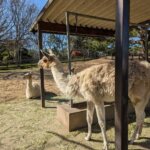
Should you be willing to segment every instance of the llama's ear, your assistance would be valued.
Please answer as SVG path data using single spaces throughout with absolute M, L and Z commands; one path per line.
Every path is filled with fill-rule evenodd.
M 45 56 L 43 50 L 40 50 L 41 54 L 44 56 Z
M 53 51 L 51 50 L 53 49 L 49 49 L 49 53 L 50 55 L 54 55 Z
M 47 54 L 49 53 L 47 53 L 42 50 L 40 50 L 41 54 L 44 56 Z
M 42 52 L 43 56 L 47 56 L 45 57 L 49 58 L 49 54 L 48 53 L 41 50 L 41 54 Z

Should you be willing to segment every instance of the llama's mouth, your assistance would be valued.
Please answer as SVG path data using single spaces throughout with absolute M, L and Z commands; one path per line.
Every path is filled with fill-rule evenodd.
M 26 79 L 26 76 L 25 75 L 21 78 Z
M 48 66 L 43 65 L 45 66 L 43 66 L 39 65 L 41 66 L 37 66 L 41 69 L 48 69 L 50 67 Z
M 37 67 L 38 65 L 38 68 L 42 69 L 43 67 L 39 61 Z
M 45 67 L 39 66 L 37 66 L 41 69 L 43 69 Z

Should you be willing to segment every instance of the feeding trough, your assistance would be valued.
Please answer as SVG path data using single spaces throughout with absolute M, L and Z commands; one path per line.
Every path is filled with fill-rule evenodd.
M 67 131 L 71 132 L 70 131 L 78 130 L 76 129 L 82 128 L 87 126 L 86 115 L 86 106 L 87 108 L 86 102 L 82 102 L 78 103 L 75 103 L 71 108 L 69 104 L 58 105 L 57 108 L 57 118 L 60 123 L 62 123 L 67 130 Z M 105 107 L 106 112 L 106 116 L 107 120 L 113 119 L 114 117 L 114 104 L 106 104 Z M 97 123 L 97 119 L 96 112 L 94 112 L 94 114 L 93 123 Z
M 79 103 L 74 103 L 72 106 L 72 108 L 69 104 L 65 104 L 59 105 L 57 107 L 57 118 L 60 123 L 65 127 L 68 132 L 72 131 L 85 127 L 87 127 L 86 114 L 86 109 L 87 105 L 86 102 L 81 102 Z M 106 102 L 105 106 L 106 116 L 106 120 L 109 120 L 114 119 L 114 103 L 111 103 L 107 104 Z M 129 107 L 128 112 L 133 114 L 134 110 L 131 104 L 129 102 Z M 96 112 L 94 112 L 93 124 L 97 123 L 97 121 Z M 150 102 L 148 105 L 149 109 L 150 107 Z

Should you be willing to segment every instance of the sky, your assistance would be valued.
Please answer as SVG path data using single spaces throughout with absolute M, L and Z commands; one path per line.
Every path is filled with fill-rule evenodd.
M 35 4 L 37 6 L 39 10 L 41 10 L 48 0 L 29 0 L 29 2 L 31 2 Z

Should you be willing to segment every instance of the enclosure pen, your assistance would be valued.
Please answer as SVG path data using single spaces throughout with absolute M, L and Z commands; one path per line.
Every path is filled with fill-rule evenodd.
M 115 132 L 116 137 L 115 142 L 116 150 L 128 150 L 128 117 L 127 113 L 128 109 L 128 60 L 129 38 L 129 27 L 139 29 L 139 26 L 145 30 L 150 27 L 150 13 L 149 9 L 147 9 L 150 4 L 149 0 L 142 1 L 140 0 L 116 0 L 108 1 L 98 0 L 94 1 L 86 0 L 82 0 L 77 2 L 76 0 L 70 1 L 63 1 L 49 0 L 31 27 L 30 31 L 35 32 L 39 31 L 39 49 L 42 50 L 41 41 L 42 33 L 67 34 L 68 50 L 68 67 L 70 74 L 71 72 L 70 44 L 70 35 L 80 35 L 96 37 L 100 36 L 116 36 L 116 53 L 115 68 L 116 72 L 115 81 L 115 118 Z M 42 107 L 44 107 L 44 74 L 42 69 L 40 69 L 41 75 L 41 91 Z M 145 57 L 148 62 L 148 50 L 147 46 L 149 38 L 149 30 L 145 36 L 145 47 L 146 53 Z M 70 15 L 76 17 L 75 19 L 68 20 Z M 77 26 L 77 17 L 83 17 L 79 20 Z M 56 12 L 55 8 L 59 8 L 59 11 Z M 94 19 L 90 21 L 86 18 Z M 89 15 L 93 12 L 94 16 Z M 129 24 L 129 17 L 131 21 Z M 71 12 L 72 9 L 75 12 Z M 114 18 L 116 14 L 116 20 Z M 114 27 L 116 22 L 116 28 Z M 41 53 L 40 56 L 41 59 Z

